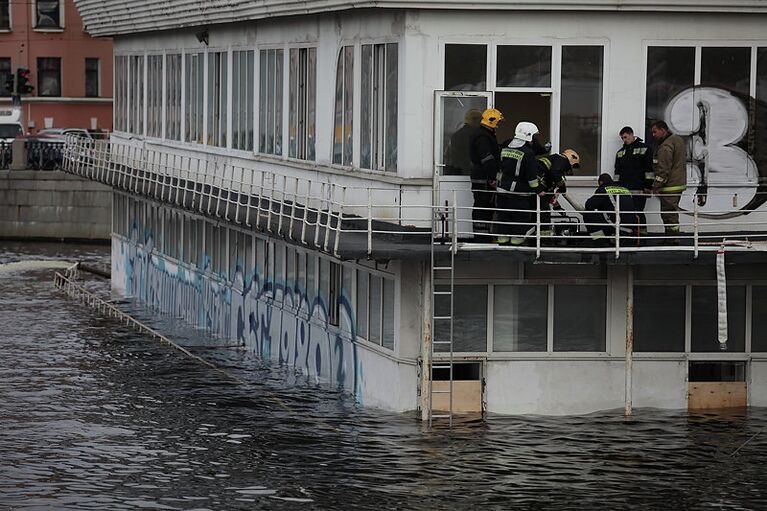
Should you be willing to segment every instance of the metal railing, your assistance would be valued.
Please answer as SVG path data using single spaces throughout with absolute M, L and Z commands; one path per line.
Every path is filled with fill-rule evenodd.
M 360 176 L 358 186 L 346 184 L 332 175 L 313 172 L 314 178 L 297 177 L 259 168 L 240 167 L 212 157 L 208 159 L 130 143 L 105 140 L 86 140 L 70 136 L 64 148 L 64 170 L 126 192 L 207 216 L 238 224 L 339 256 L 346 246 L 354 245 L 370 256 L 403 244 L 410 250 L 421 250 L 427 255 L 433 240 L 448 242 L 450 250 L 514 250 L 533 253 L 537 258 L 546 253 L 568 252 L 611 253 L 618 257 L 623 253 L 665 251 L 701 253 L 715 250 L 724 243 L 737 250 L 760 250 L 767 247 L 767 212 L 704 208 L 698 205 L 704 197 L 711 203 L 733 202 L 732 193 L 714 189 L 705 194 L 682 193 L 678 222 L 667 224 L 657 220 L 658 209 L 647 207 L 648 222 L 625 221 L 634 211 L 620 211 L 620 200 L 612 212 L 583 212 L 575 200 L 568 209 L 550 211 L 533 196 L 527 195 L 530 204 L 518 209 L 474 208 L 470 190 L 464 185 L 448 189 L 443 182 L 437 191 L 430 186 L 401 184 L 371 187 Z M 524 232 L 524 242 L 518 245 L 497 245 L 495 238 L 514 228 Z M 589 231 L 607 230 L 600 241 L 592 240 Z M 478 223 L 489 223 L 490 233 L 478 233 Z M 484 221 L 472 219 L 481 210 L 492 218 Z M 594 219 L 593 214 L 611 213 L 612 219 Z M 762 191 L 754 190 L 754 196 L 767 198 Z M 547 230 L 554 231 L 552 236 L 544 235 Z M 550 212 L 551 222 L 545 220 Z

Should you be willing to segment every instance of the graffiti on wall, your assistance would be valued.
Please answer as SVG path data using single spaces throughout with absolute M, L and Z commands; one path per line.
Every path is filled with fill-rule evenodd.
M 672 132 L 684 137 L 688 144 L 688 195 L 700 194 L 699 211 L 709 218 L 729 218 L 756 210 L 767 201 L 767 164 L 763 139 L 767 131 L 767 105 L 760 105 L 756 100 L 722 88 L 703 86 L 687 88 L 668 101 L 665 111 L 665 119 Z
M 135 243 L 137 230 L 134 224 L 132 242 L 116 235 L 112 239 L 113 283 L 125 293 L 155 310 L 181 318 L 193 325 L 204 329 L 211 335 L 226 339 L 235 339 L 242 345 L 257 352 L 265 359 L 293 366 L 317 381 L 332 385 L 352 393 L 361 403 L 364 375 L 357 351 L 354 316 L 351 302 L 343 296 L 339 301 L 340 311 L 339 324 L 336 328 L 330 325 L 327 305 L 320 298 L 281 282 L 266 282 L 258 271 L 245 276 L 241 263 L 236 266 L 233 286 L 210 272 L 210 259 L 206 256 L 200 270 L 192 270 L 167 259 L 153 250 L 154 242 L 151 232 L 145 232 L 142 244 Z

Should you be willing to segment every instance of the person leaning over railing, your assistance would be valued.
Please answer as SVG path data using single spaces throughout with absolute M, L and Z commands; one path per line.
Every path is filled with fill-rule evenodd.
M 552 208 L 558 207 L 557 196 L 567 192 L 566 181 L 566 175 L 573 175 L 573 170 L 579 168 L 579 155 L 572 149 L 566 149 L 560 153 L 538 157 L 538 174 L 539 180 L 546 193 L 538 198 L 540 206 L 541 236 L 552 236 L 551 214 Z
M 631 236 L 637 224 L 637 219 L 635 203 L 629 189 L 614 183 L 612 177 L 606 173 L 599 176 L 598 181 L 598 187 L 595 191 L 593 196 L 586 201 L 583 214 L 582 213 L 587 230 L 591 236 L 592 240 L 598 241 L 615 235 L 616 229 L 616 207 L 620 206 L 620 234 Z
M 533 216 L 537 195 L 545 193 L 538 177 L 538 164 L 536 158 L 537 152 L 534 146 L 534 137 L 538 132 L 537 126 L 529 122 L 520 122 L 516 127 L 514 136 L 509 145 L 501 150 L 501 168 L 497 177 L 496 211 L 493 231 L 497 236 L 495 241 L 499 244 L 522 245 L 531 226 L 536 222 Z
M 651 126 L 651 132 L 656 144 L 654 156 L 654 170 L 655 176 L 652 191 L 659 196 L 661 207 L 661 214 L 666 234 L 676 234 L 680 232 L 679 217 L 678 212 L 681 193 L 687 188 L 687 151 L 685 143 L 681 137 L 671 133 L 667 124 L 663 121 L 654 121 Z
M 626 187 L 634 194 L 633 200 L 636 208 L 640 226 L 639 231 L 646 234 L 647 229 L 644 211 L 648 194 L 650 194 L 653 186 L 655 176 L 653 168 L 653 154 L 648 145 L 640 138 L 635 136 L 632 127 L 626 126 L 620 130 L 620 136 L 624 144 L 616 154 L 614 173 L 619 185 Z

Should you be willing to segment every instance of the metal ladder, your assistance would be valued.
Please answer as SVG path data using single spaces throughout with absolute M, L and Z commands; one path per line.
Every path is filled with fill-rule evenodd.
M 430 344 L 428 369 L 429 395 L 428 426 L 432 427 L 434 419 L 447 419 L 450 428 L 453 423 L 454 339 L 454 295 L 455 255 L 457 247 L 457 230 L 456 211 L 454 206 L 452 214 L 446 200 L 444 209 L 435 204 L 432 217 L 431 267 L 431 311 L 432 339 Z M 434 370 L 449 370 L 448 389 L 434 389 Z M 435 395 L 448 396 L 448 411 L 440 410 L 441 413 L 434 413 L 433 403 Z M 448 235 L 450 244 L 449 255 L 438 254 L 438 246 L 444 246 Z M 435 363 L 435 353 L 439 353 L 442 357 L 447 354 L 447 361 L 443 357 Z M 436 282 L 449 280 L 449 285 L 436 283 Z M 438 347 L 447 347 L 447 351 L 443 350 L 438 351 Z M 442 234 L 438 240 L 440 230 Z M 446 302 L 450 307 L 445 307 Z

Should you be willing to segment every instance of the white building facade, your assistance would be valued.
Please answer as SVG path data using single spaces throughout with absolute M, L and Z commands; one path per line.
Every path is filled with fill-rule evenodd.
M 710 246 L 697 246 L 698 232 L 765 232 L 763 185 L 767 176 L 767 12 L 761 2 L 635 2 L 472 4 L 332 4 L 318 3 L 253 5 L 249 2 L 166 2 L 161 8 L 142 1 L 105 2 L 77 1 L 89 32 L 115 38 L 115 116 L 110 158 L 149 174 L 161 169 L 171 186 L 187 174 L 204 183 L 230 204 L 253 206 L 242 194 L 271 197 L 285 208 L 314 202 L 316 218 L 305 215 L 294 227 L 314 226 L 314 242 L 293 231 L 293 220 L 263 225 L 232 213 L 149 190 L 143 185 L 115 185 L 113 251 L 113 287 L 218 335 L 234 339 L 278 362 L 293 365 L 320 381 L 348 389 L 364 404 L 399 411 L 430 408 L 431 342 L 447 335 L 435 317 L 451 316 L 454 346 L 450 358 L 435 345 L 433 361 L 452 366 L 454 409 L 507 413 L 568 414 L 623 407 L 629 398 L 635 406 L 685 409 L 702 382 L 742 394 L 749 405 L 767 405 L 767 273 L 757 245 L 727 255 L 727 349 L 722 351 L 717 335 L 717 279 Z M 627 124 L 643 137 L 651 119 L 664 119 L 691 143 L 683 230 L 696 233 L 695 253 L 671 248 L 651 252 L 515 251 L 458 243 L 450 281 L 434 273 L 429 247 L 397 250 L 411 232 L 430 227 L 436 203 L 461 220 L 451 227 L 469 236 L 471 199 L 468 169 L 450 158 L 450 140 L 470 108 L 498 107 L 507 118 L 497 138 L 508 138 L 518 120 L 533 120 L 556 151 L 571 146 L 580 152 L 583 166 L 569 180 L 571 217 L 578 219 L 577 205 L 593 192 L 598 174 L 612 171 L 621 128 Z M 356 252 L 334 243 L 341 217 L 369 219 L 342 236 L 361 235 L 363 249 Z M 647 207 L 650 231 L 663 231 L 656 198 Z M 363 234 L 374 222 L 394 232 L 387 242 Z M 441 286 L 452 287 L 453 307 L 439 301 Z M 627 328 L 633 331 L 633 350 L 627 358 Z

